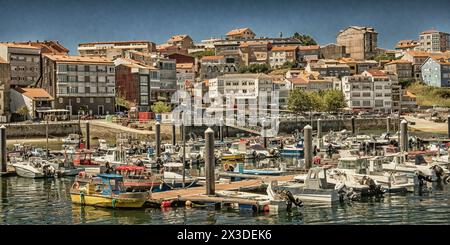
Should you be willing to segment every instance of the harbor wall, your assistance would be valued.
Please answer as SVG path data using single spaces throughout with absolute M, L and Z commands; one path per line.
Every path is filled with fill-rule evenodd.
M 386 130 L 387 124 L 387 118 L 356 118 L 355 121 L 356 132 L 360 131 L 371 130 Z M 351 131 L 351 119 L 336 119 L 332 120 L 322 119 L 322 132 L 326 133 L 330 131 L 340 131 L 344 129 Z M 291 134 L 297 130 L 301 130 L 307 125 L 311 124 L 311 120 L 292 120 L 286 121 L 280 121 L 279 134 L 283 135 L 287 135 Z M 236 137 L 243 134 L 247 136 L 252 136 L 253 134 L 234 127 L 228 127 L 228 137 Z M 204 137 L 204 133 L 208 126 L 196 126 L 194 127 L 188 127 L 187 130 L 188 134 L 192 133 L 196 135 L 201 135 L 202 139 Z M 397 131 L 399 127 L 399 119 L 391 119 L 390 127 L 390 131 Z M 218 138 L 219 136 L 218 132 L 219 130 L 217 126 L 212 127 L 215 133 L 215 137 Z M 317 130 L 317 120 L 312 120 L 312 124 L 313 130 Z M 225 133 L 226 136 L 226 129 L 224 129 Z
M 26 123 L 28 124 L 21 123 L 17 123 L 5 124 L 7 138 L 13 139 L 28 138 L 46 138 L 46 122 L 40 123 Z M 76 134 L 80 133 L 80 127 L 78 122 L 49 122 L 48 131 L 50 137 L 61 137 L 66 136 L 70 134 Z

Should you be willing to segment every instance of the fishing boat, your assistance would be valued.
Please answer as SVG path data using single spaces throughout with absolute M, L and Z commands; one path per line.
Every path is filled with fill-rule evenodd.
M 141 208 L 148 199 L 151 194 L 148 192 L 126 192 L 123 183 L 123 176 L 115 174 L 99 174 L 94 177 L 77 178 L 70 190 L 70 192 L 72 203 L 76 204 L 109 208 Z
M 123 165 L 119 166 L 115 169 L 117 174 L 119 174 L 123 176 L 124 187 L 128 190 L 133 191 L 153 191 L 154 188 L 159 188 L 162 182 L 161 179 L 162 176 L 160 174 L 156 174 L 146 170 L 148 168 L 141 166 Z
M 58 175 L 58 170 L 52 164 L 45 160 L 39 157 L 31 157 L 27 160 L 17 162 L 12 164 L 18 176 L 28 178 L 52 178 Z
M 304 143 L 302 139 L 301 141 L 297 142 L 299 143 L 284 146 L 280 151 L 280 155 L 283 157 L 288 157 L 303 158 L 304 156 L 304 151 L 303 146 L 304 148 Z
M 358 195 L 351 190 L 346 187 L 344 183 L 335 184 L 331 184 L 327 179 L 327 168 L 320 167 L 310 168 L 303 183 L 291 183 L 293 182 L 279 183 L 275 184 L 272 188 L 275 192 L 285 191 L 289 191 L 294 197 L 299 199 L 305 202 L 316 202 L 335 203 L 357 198 Z
M 65 144 L 79 144 L 80 142 L 80 135 L 76 134 L 69 134 L 67 137 L 62 139 L 62 142 Z

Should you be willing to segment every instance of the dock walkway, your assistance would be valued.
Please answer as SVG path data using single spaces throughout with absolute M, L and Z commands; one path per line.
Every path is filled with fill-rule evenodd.
M 228 183 L 215 184 L 215 191 L 225 191 L 238 190 L 241 188 L 257 187 L 264 183 L 268 183 L 272 181 L 288 181 L 293 180 L 294 175 L 286 175 L 282 176 L 273 176 L 265 178 L 260 179 L 246 180 Z M 192 196 L 201 195 L 205 194 L 205 189 L 204 185 L 199 187 L 195 187 L 186 189 L 179 189 L 161 192 L 152 193 L 150 202 L 155 203 L 160 203 L 163 201 L 169 201 L 178 199 L 182 197 L 184 199 L 187 197 Z

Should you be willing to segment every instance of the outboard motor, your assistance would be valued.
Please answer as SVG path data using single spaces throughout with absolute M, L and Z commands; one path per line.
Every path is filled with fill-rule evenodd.
M 424 157 L 422 156 L 424 155 L 418 154 L 415 156 L 415 165 L 427 164 L 425 163 L 427 163 Z

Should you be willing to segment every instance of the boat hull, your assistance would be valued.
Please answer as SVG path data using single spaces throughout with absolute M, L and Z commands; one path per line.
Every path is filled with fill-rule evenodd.
M 147 200 L 147 197 L 135 198 L 119 198 L 121 197 L 114 198 L 110 196 L 86 195 L 81 195 L 78 193 L 71 193 L 71 197 L 72 203 L 81 205 L 86 206 L 92 206 L 110 208 L 140 208 L 144 205 Z
M 19 166 L 15 166 L 15 170 L 17 175 L 21 177 L 28 178 L 44 178 L 48 177 L 49 178 L 53 176 L 45 176 L 43 173 L 31 171 L 27 169 L 23 168 Z

